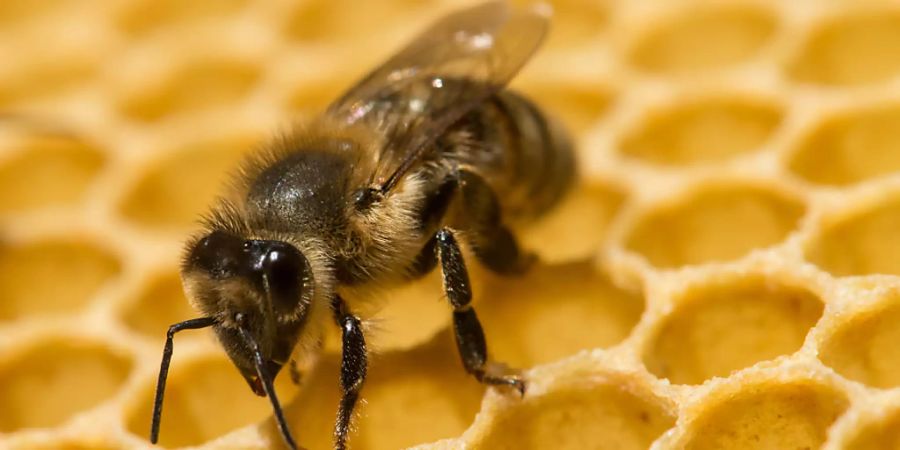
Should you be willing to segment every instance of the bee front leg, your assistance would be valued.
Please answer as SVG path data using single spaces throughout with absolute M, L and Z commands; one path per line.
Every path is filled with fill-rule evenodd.
M 482 327 L 470 302 L 472 296 L 467 272 L 460 248 L 452 231 L 444 227 L 436 235 L 438 253 L 443 274 L 443 281 L 445 292 L 453 307 L 453 320 L 456 343 L 465 369 L 481 383 L 492 385 L 504 385 L 514 387 L 523 396 L 525 391 L 525 382 L 517 376 L 488 374 L 485 370 L 487 359 L 487 348 Z
M 359 397 L 359 392 L 364 382 L 367 372 L 367 351 L 360 319 L 351 313 L 342 298 L 336 297 L 332 302 L 332 309 L 335 320 L 342 331 L 342 346 L 341 379 L 342 398 L 338 410 L 334 433 L 334 444 L 336 450 L 344 450 L 345 448 L 354 409 Z

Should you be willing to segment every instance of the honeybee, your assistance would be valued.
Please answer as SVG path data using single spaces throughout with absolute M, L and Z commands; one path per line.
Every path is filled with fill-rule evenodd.
M 281 369 L 316 348 L 329 321 L 342 329 L 341 397 L 334 432 L 334 448 L 346 448 L 350 421 L 367 373 L 367 349 L 360 318 L 353 313 L 354 293 L 402 283 L 427 274 L 440 264 L 445 292 L 451 305 L 455 338 L 464 369 L 482 384 L 508 386 L 524 395 L 526 384 L 519 376 L 487 370 L 488 352 L 482 328 L 470 302 L 472 294 L 460 244 L 466 244 L 485 267 L 499 274 L 522 274 L 535 258 L 520 248 L 509 226 L 514 222 L 536 218 L 559 201 L 572 183 L 575 170 L 571 142 L 563 129 L 543 115 L 532 102 L 504 87 L 539 47 L 548 29 L 548 8 L 515 9 L 499 1 L 458 11 L 442 18 L 341 96 L 317 119 L 277 139 L 243 165 L 230 196 L 220 199 L 206 216 L 204 231 L 187 243 L 180 272 L 188 298 L 203 317 L 174 324 L 168 330 L 155 397 L 150 440 L 157 442 L 167 373 L 173 349 L 173 336 L 181 330 L 212 327 L 231 360 L 257 395 L 269 397 L 281 435 L 289 448 L 297 448 L 272 385 Z

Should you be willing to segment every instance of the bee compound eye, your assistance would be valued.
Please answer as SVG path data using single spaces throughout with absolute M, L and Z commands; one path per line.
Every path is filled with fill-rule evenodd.
M 209 273 L 216 278 L 230 276 L 235 272 L 241 258 L 241 243 L 240 239 L 220 231 L 214 231 L 201 239 L 195 244 L 191 251 L 190 261 L 193 266 Z
M 307 260 L 299 251 L 286 244 L 271 249 L 263 256 L 262 268 L 268 280 L 270 294 L 275 308 L 286 312 L 294 310 L 301 298 L 304 285 L 308 275 L 309 269 Z

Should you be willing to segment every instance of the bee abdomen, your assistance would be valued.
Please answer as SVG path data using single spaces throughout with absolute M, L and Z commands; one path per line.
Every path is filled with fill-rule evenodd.
M 502 164 L 493 168 L 494 173 L 489 175 L 506 214 L 513 220 L 527 220 L 538 216 L 558 203 L 573 183 L 575 174 L 575 164 L 571 140 L 560 124 L 550 119 L 531 101 L 511 91 L 502 91 L 486 104 L 486 110 L 482 115 L 496 131 L 495 137 L 503 154 Z

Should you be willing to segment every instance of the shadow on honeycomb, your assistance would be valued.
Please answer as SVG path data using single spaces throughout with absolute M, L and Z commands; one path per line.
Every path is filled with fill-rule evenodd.
M 475 306 L 483 322 L 492 360 L 522 370 L 530 385 L 524 399 L 483 387 L 465 375 L 448 331 L 450 312 L 437 273 L 390 293 L 367 316 L 367 334 L 374 351 L 351 448 L 617 449 L 900 448 L 900 153 L 900 8 L 890 2 L 747 1 L 550 0 L 555 10 L 552 36 L 514 83 L 574 131 L 582 178 L 561 206 L 519 236 L 543 261 L 523 278 L 498 278 L 474 267 Z M 430 20 L 460 5 L 453 0 L 108 1 L 104 2 L 5 0 L 0 6 L 0 189 L 0 447 L 14 449 L 90 449 L 151 448 L 147 440 L 151 403 L 165 331 L 170 324 L 192 317 L 176 270 L 181 243 L 236 162 L 270 133 L 318 112 L 346 86 Z M 207 332 L 185 332 L 177 340 L 161 434 L 161 447 L 260 448 L 282 446 L 267 401 L 254 396 Z M 307 449 L 329 449 L 338 396 L 339 353 L 331 335 L 324 352 L 297 388 L 283 375 L 276 384 L 295 435 Z

